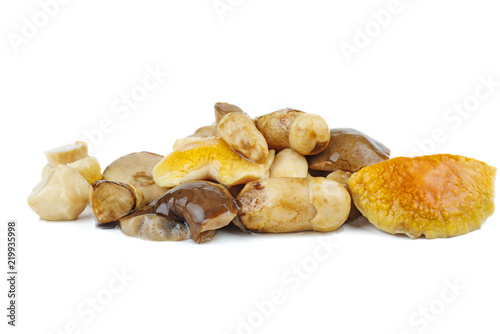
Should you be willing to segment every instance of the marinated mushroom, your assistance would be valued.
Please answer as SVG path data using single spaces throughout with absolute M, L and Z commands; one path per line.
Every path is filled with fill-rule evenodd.
M 261 178 L 269 169 L 274 159 L 274 151 L 269 151 L 267 159 L 262 163 L 255 163 L 243 157 L 230 148 L 220 137 L 213 137 L 189 143 L 179 147 L 160 161 L 153 169 L 153 178 L 157 185 L 164 187 L 174 187 L 188 181 L 199 180 L 211 180 L 219 182 L 230 187 L 234 185 L 245 183 L 249 181 Z
M 35 213 L 43 220 L 75 220 L 85 208 L 88 202 L 89 183 L 77 171 L 66 165 L 62 164 L 47 172 L 45 176 L 28 197 L 28 204 Z
M 149 214 L 155 214 L 167 219 L 164 223 L 155 222 L 165 236 L 170 233 L 166 227 L 171 226 L 178 229 L 176 223 L 184 221 L 188 224 L 193 240 L 199 244 L 210 239 L 215 235 L 215 230 L 227 225 L 236 217 L 238 210 L 236 201 L 227 188 L 222 185 L 207 181 L 197 181 L 183 184 L 177 187 L 171 189 L 155 202 L 143 208 L 134 211 L 120 220 L 120 225 L 124 233 L 131 236 L 138 236 L 138 231 L 143 231 L 142 237 L 148 239 L 148 235 L 147 231 L 153 231 L 152 233 L 156 235 L 158 229 L 139 225 L 149 225 L 161 218 L 147 218 L 142 216 Z
M 337 129 L 330 129 L 330 140 L 328 146 L 319 154 L 308 157 L 309 168 L 315 170 L 329 171 L 342 170 L 354 173 L 367 166 L 389 159 L 390 151 L 385 145 L 357 130 L 348 128 L 339 128 Z
M 318 115 L 287 108 L 255 118 L 255 123 L 258 130 L 262 133 L 266 140 L 269 148 L 278 151 L 286 148 L 290 148 L 299 153 L 305 155 L 311 155 L 320 153 L 329 144 L 330 136 L 328 126 L 325 120 Z
M 362 169 L 350 178 L 349 185 L 354 203 L 364 216 L 376 227 L 391 234 L 403 233 L 412 238 L 417 238 L 424 234 L 426 238 L 443 238 L 461 235 L 481 227 L 482 223 L 494 213 L 495 182 L 496 168 L 474 159 L 448 154 L 439 154 L 412 158 L 400 157 L 391 159 Z
M 141 190 L 144 195 L 145 203 L 150 203 L 162 196 L 168 189 L 157 185 L 153 179 L 152 172 L 153 168 L 158 162 L 162 160 L 163 156 L 148 152 L 138 152 L 123 156 L 111 163 L 103 172 L 103 180 L 116 181 L 131 185 Z
M 131 185 L 115 181 L 101 180 L 92 184 L 89 195 L 89 202 L 97 221 L 97 226 L 115 222 L 120 218 L 124 216 L 132 210 L 143 207 L 145 203 L 143 192 L 139 189 Z
M 251 160 L 258 163 L 265 161 L 268 155 L 268 146 L 266 140 L 260 131 L 256 127 L 252 119 L 245 112 L 233 112 L 225 115 L 217 124 L 217 131 L 219 136 L 227 143 L 230 148 Z
M 308 176 L 308 166 L 306 158 L 302 155 L 288 148 L 283 150 L 276 154 L 273 164 L 270 169 L 270 178 L 281 177 L 302 177 L 304 178 Z
M 61 146 L 52 149 L 45 152 L 46 157 L 50 166 L 55 167 L 61 164 L 68 164 L 88 156 L 88 147 L 86 142 L 78 141 L 73 144 Z
M 332 172 L 327 175 L 326 178 L 333 180 L 339 183 L 346 188 L 346 190 L 350 193 L 349 185 L 348 185 L 350 177 L 352 176 L 352 173 L 346 171 L 338 170 L 333 172 Z M 361 216 L 361 212 L 358 210 L 353 201 L 351 201 L 351 210 L 349 214 L 348 221 L 354 220 L 360 216 Z
M 336 230 L 347 220 L 351 205 L 350 195 L 344 187 L 335 181 L 320 177 L 312 177 L 310 178 L 274 178 L 249 182 L 240 193 L 237 198 L 239 205 L 239 219 L 247 229 L 259 232 L 288 232 L 312 230 L 325 232 Z
M 138 237 L 146 240 L 157 241 L 183 241 L 191 236 L 189 228 L 185 222 L 173 213 L 171 215 L 167 216 L 157 213 L 149 213 L 129 217 L 120 220 L 120 226 L 123 233 L 129 236 Z
M 78 172 L 91 184 L 101 179 L 102 177 L 100 164 L 96 158 L 91 156 L 88 156 L 68 164 L 68 166 L 74 169 Z
M 222 118 L 226 115 L 230 113 L 241 113 L 244 111 L 235 105 L 227 103 L 219 102 L 214 105 L 214 107 L 216 123 L 219 123 Z
M 214 122 L 212 125 L 206 126 L 201 127 L 195 131 L 192 135 L 188 136 L 188 138 L 191 137 L 197 137 L 204 138 L 213 137 L 217 135 L 217 126 Z

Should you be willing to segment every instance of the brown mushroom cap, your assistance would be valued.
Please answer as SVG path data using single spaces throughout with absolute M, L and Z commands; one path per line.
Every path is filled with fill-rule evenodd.
M 238 211 L 236 201 L 227 188 L 219 184 L 207 181 L 196 181 L 183 184 L 171 189 L 155 202 L 143 208 L 135 211 L 120 220 L 120 224 L 128 219 L 141 215 L 154 213 L 159 214 L 173 220 L 182 219 L 189 225 L 193 239 L 198 243 L 205 241 L 210 238 L 215 234 L 214 230 L 228 225 L 235 217 Z
M 129 184 L 141 190 L 144 195 L 146 203 L 150 203 L 162 196 L 168 189 L 168 188 L 157 186 L 153 180 L 152 171 L 154 166 L 163 159 L 163 156 L 148 152 L 143 151 L 129 154 L 121 157 L 114 161 L 106 168 L 102 174 L 104 180 L 116 181 Z
M 382 161 L 388 160 L 390 155 L 390 151 L 385 145 L 365 134 L 357 130 L 349 128 L 340 128 L 336 129 L 330 129 L 330 133 L 331 137 L 328 146 L 319 154 L 307 157 L 310 169 L 316 170 L 329 171 L 341 170 L 353 173 L 358 171 L 362 168 Z

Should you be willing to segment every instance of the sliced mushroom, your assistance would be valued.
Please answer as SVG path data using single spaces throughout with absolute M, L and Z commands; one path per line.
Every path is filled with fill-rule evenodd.
M 206 181 L 198 181 L 183 184 L 170 190 L 155 202 L 143 208 L 134 211 L 120 220 L 120 225 L 125 234 L 155 240 L 159 227 L 164 235 L 169 235 L 168 225 L 178 229 L 176 224 L 185 221 L 188 225 L 195 242 L 201 243 L 213 237 L 216 229 L 226 226 L 236 217 L 238 211 L 236 201 L 227 188 L 222 185 Z M 166 218 L 168 222 L 158 222 L 159 218 L 154 219 L 143 217 L 148 214 L 156 214 Z M 157 227 L 145 226 L 155 223 Z M 141 236 L 139 231 L 143 231 Z
M 162 160 L 163 156 L 148 152 L 138 152 L 123 156 L 111 163 L 103 172 L 103 180 L 116 181 L 131 185 L 141 190 L 144 195 L 145 203 L 150 203 L 162 196 L 168 189 L 155 184 L 152 175 L 153 168 L 158 162 Z
M 46 157 L 51 167 L 55 167 L 61 164 L 68 164 L 88 156 L 88 150 L 87 143 L 80 141 L 78 141 L 73 144 L 61 146 L 52 149 L 45 152 Z
M 330 142 L 324 151 L 317 155 L 308 157 L 309 168 L 315 170 L 329 171 L 342 170 L 354 173 L 358 171 L 362 168 L 389 159 L 390 151 L 385 145 L 357 130 L 348 128 L 340 128 L 338 129 L 330 129 Z
M 183 145 L 179 147 L 167 156 L 154 167 L 153 172 L 153 177 L 156 184 L 165 187 L 175 187 L 185 182 L 197 180 L 210 180 L 217 181 L 229 187 L 262 178 L 269 169 L 274 159 L 274 150 L 269 150 L 267 160 L 258 164 L 243 157 L 230 148 L 220 137 L 212 137 Z
M 145 204 L 144 196 L 141 190 L 131 185 L 120 182 L 114 181 L 101 180 L 94 183 L 92 185 L 89 196 L 89 202 L 97 221 L 98 226 L 116 221 L 134 209 L 141 208 Z

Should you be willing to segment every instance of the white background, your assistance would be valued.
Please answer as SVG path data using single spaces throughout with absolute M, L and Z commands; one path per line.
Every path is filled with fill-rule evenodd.
M 496 87 L 467 117 L 446 111 L 473 98 L 481 77 L 500 81 L 499 4 L 489 0 L 461 1 L 400 0 L 399 10 L 379 32 L 371 13 L 387 9 L 390 1 L 305 1 L 223 0 L 232 8 L 220 17 L 211 0 L 197 1 L 69 1 L 29 38 L 15 48 L 12 35 L 22 36 L 23 26 L 42 10 L 37 0 L 3 1 L 0 6 L 0 89 L 2 173 L 1 210 L 2 235 L 1 268 L 6 268 L 5 235 L 7 219 L 17 219 L 19 242 L 18 328 L 6 326 L 6 280 L 1 279 L 2 332 L 17 333 L 237 333 L 499 333 L 500 277 L 498 266 L 500 223 L 496 213 L 478 231 L 451 239 L 430 240 L 391 236 L 362 221 L 345 225 L 339 232 L 330 234 L 246 235 L 234 231 L 220 232 L 215 240 L 200 246 L 191 241 L 155 243 L 127 237 L 118 230 L 98 230 L 88 209 L 74 222 L 41 222 L 26 204 L 26 197 L 39 180 L 46 149 L 86 139 L 84 132 L 98 129 L 100 122 L 111 122 L 100 143 L 90 149 L 104 167 L 123 154 L 144 150 L 167 155 L 175 139 L 191 134 L 196 128 L 213 122 L 213 104 L 218 101 L 234 102 L 253 117 L 288 106 L 323 116 L 331 127 L 354 127 L 374 137 L 392 149 L 392 156 L 412 155 L 423 140 L 426 153 L 452 153 L 473 157 L 498 167 L 500 87 Z M 127 115 L 113 112 L 112 104 L 141 84 L 149 66 L 170 74 Z M 314 252 L 330 236 L 339 246 L 315 267 Z M 116 294 L 106 289 L 117 271 L 133 277 Z M 356 38 L 360 47 L 349 63 L 341 50 L 342 42 L 353 45 Z M 358 29 L 373 28 L 366 46 L 360 44 Z M 268 301 L 274 290 L 283 292 L 282 303 L 269 306 Z M 92 313 L 87 301 L 96 297 L 106 304 Z M 290 272 L 293 265 L 311 272 L 302 278 Z M 437 131 L 441 142 L 430 144 L 432 133 Z M 455 293 L 447 287 L 452 283 L 460 286 Z M 260 311 L 256 304 L 267 305 L 267 311 Z

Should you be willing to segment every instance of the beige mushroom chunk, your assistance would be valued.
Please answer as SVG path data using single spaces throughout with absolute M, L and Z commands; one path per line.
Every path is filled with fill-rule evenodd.
M 72 168 L 78 172 L 91 184 L 97 181 L 102 179 L 101 168 L 99 163 L 96 157 L 88 156 L 68 164 L 68 166 Z
M 270 178 L 283 177 L 299 177 L 303 178 L 308 177 L 308 166 L 306 158 L 302 155 L 296 152 L 289 148 L 283 150 L 276 154 L 273 164 L 270 169 Z
M 59 165 L 48 172 L 38 185 L 34 188 L 27 201 L 32 210 L 43 220 L 52 220 L 56 221 L 63 220 L 75 220 L 85 208 L 88 202 L 88 194 L 90 186 L 88 182 L 76 171 L 66 165 Z
M 258 179 L 264 176 L 269 169 L 274 159 L 274 151 L 269 151 L 266 161 L 259 163 L 253 162 L 243 157 L 230 148 L 225 141 L 218 137 L 213 137 L 190 143 L 184 145 L 179 147 L 160 161 L 153 169 L 153 178 L 157 185 L 164 187 L 175 187 L 185 182 L 197 180 L 211 180 L 219 182 L 229 187 Z
M 204 138 L 213 137 L 217 135 L 217 127 L 216 123 L 213 123 L 212 125 L 206 126 L 201 127 L 198 129 L 191 135 L 188 137 L 199 137 Z
M 268 146 L 266 140 L 260 131 L 256 127 L 252 119 L 245 112 L 234 112 L 226 114 L 218 123 L 217 126 L 218 135 L 227 143 L 230 148 L 251 160 L 259 163 L 265 161 L 268 155 Z
M 88 156 L 88 147 L 86 142 L 78 141 L 73 144 L 61 146 L 52 149 L 45 152 L 46 157 L 49 163 L 49 167 L 55 167 L 61 164 L 68 164 Z
M 351 193 L 348 184 L 349 180 L 352 175 L 352 173 L 346 171 L 338 170 L 333 172 L 332 172 L 325 177 L 332 180 L 333 180 L 337 182 L 346 188 L 350 195 Z M 361 212 L 358 210 L 353 201 L 351 201 L 351 210 L 349 214 L 348 221 L 348 222 L 355 219 L 360 216 L 361 216 Z M 352 200 L 352 195 L 351 198 Z
M 326 232 L 336 230 L 347 220 L 351 206 L 351 199 L 346 189 L 335 181 L 320 177 L 314 178 L 271 178 L 267 180 L 253 181 L 247 184 L 237 197 L 240 206 L 239 217 L 244 226 L 250 230 L 261 232 L 289 232 L 310 230 Z
M 103 180 L 116 181 L 131 185 L 143 191 L 145 202 L 150 203 L 162 196 L 169 189 L 156 185 L 153 179 L 152 172 L 155 165 L 162 160 L 163 156 L 148 152 L 138 152 L 123 156 L 111 163 L 103 172 Z
M 260 132 L 264 135 L 270 149 L 274 149 L 278 151 L 287 148 L 291 148 L 297 152 L 304 155 L 312 155 L 320 153 L 328 144 L 330 139 L 330 135 L 328 126 L 325 120 L 317 115 L 288 108 L 255 118 L 255 123 Z

